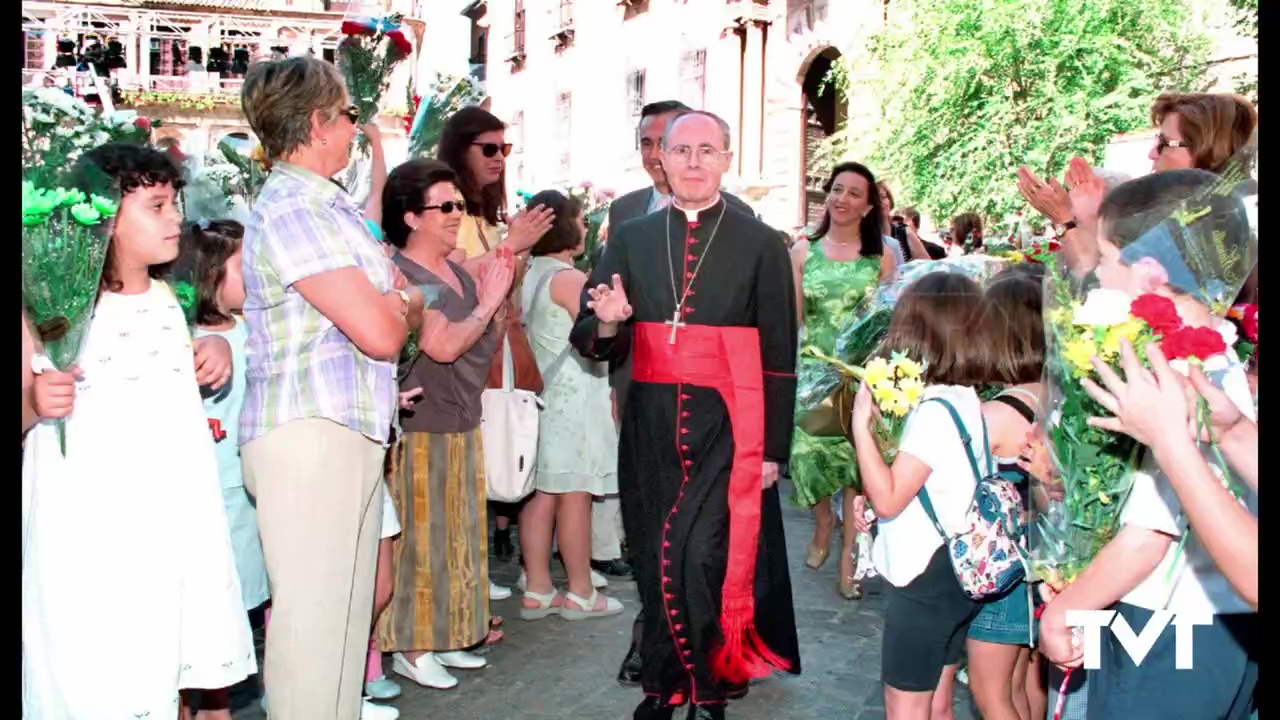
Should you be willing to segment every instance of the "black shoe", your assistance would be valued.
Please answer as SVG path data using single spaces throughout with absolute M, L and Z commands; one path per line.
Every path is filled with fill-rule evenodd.
M 653 696 L 646 696 L 644 700 L 637 706 L 633 714 L 633 720 L 671 720 L 674 714 L 675 706 L 663 704 L 660 698 Z
M 618 682 L 624 686 L 635 686 L 640 683 L 642 666 L 641 657 L 638 648 L 634 643 L 630 648 L 621 665 L 617 678 Z
M 687 718 L 689 720 L 725 720 L 725 704 L 710 704 L 708 705 L 691 705 Z
M 493 554 L 499 560 L 504 562 L 510 561 L 514 553 L 514 549 L 511 538 L 511 531 L 509 527 L 504 529 L 495 529 L 493 540 Z
M 590 561 L 591 568 L 602 574 L 615 577 L 628 578 L 632 577 L 633 571 L 630 565 L 625 561 L 621 559 L 615 559 L 607 561 L 593 560 Z
M 749 685 L 745 683 L 741 685 L 734 685 L 730 684 L 726 686 L 726 698 L 732 700 L 739 700 L 745 698 L 748 693 Z

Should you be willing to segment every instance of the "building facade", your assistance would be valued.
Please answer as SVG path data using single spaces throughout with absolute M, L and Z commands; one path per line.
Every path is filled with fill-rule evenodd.
M 827 71 L 861 39 L 883 26 L 884 0 L 481 0 L 469 3 L 465 11 L 473 20 L 474 55 L 482 41 L 485 61 L 472 72 L 483 73 L 493 112 L 510 124 L 509 141 L 515 145 L 509 166 L 512 189 L 530 191 L 585 180 L 623 193 L 649 182 L 640 165 L 635 131 L 641 107 L 648 102 L 671 99 L 720 114 L 731 126 L 734 161 L 725 186 L 747 198 L 770 224 L 787 230 L 816 220 L 816 187 L 825 179 L 826 165 L 814 148 L 849 118 L 849 103 L 822 86 Z

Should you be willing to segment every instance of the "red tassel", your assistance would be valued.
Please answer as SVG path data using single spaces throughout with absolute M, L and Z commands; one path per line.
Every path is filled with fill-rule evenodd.
M 712 653 L 711 662 L 713 673 L 722 680 L 734 684 L 742 684 L 754 679 L 766 677 L 776 669 L 786 671 L 790 670 L 790 662 L 767 647 L 759 635 L 750 612 L 744 616 L 731 617 L 727 614 L 722 617 L 723 643 Z

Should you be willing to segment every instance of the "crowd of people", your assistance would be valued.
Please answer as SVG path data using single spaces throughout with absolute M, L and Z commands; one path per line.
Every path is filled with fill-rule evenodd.
M 875 401 L 865 384 L 852 404 L 852 439 L 816 436 L 796 427 L 796 386 L 821 363 L 798 352 L 802 341 L 830 352 L 870 291 L 898 277 L 906 264 L 983 250 L 983 218 L 971 212 L 954 216 L 939 243 L 923 236 L 918 208 L 896 209 L 892 189 L 862 162 L 832 168 L 821 225 L 788 243 L 720 184 L 732 157 L 728 125 L 716 115 L 667 101 L 645 106 L 636 135 L 650 184 L 611 203 L 606 246 L 587 273 L 578 268 L 589 230 L 581 202 L 555 189 L 539 193 L 508 218 L 505 123 L 477 106 L 447 119 L 437 159 L 412 159 L 386 172 L 375 126 L 364 126 L 332 64 L 298 56 L 254 63 L 245 78 L 242 106 L 271 170 L 247 220 L 182 217 L 185 174 L 169 153 L 110 143 L 84 155 L 78 173 L 105 172 L 122 195 L 93 321 L 77 366 L 60 372 L 41 355 L 40 332 L 24 318 L 23 716 L 48 720 L 135 717 L 231 718 L 229 688 L 262 669 L 270 718 L 394 720 L 400 685 L 384 674 L 384 652 L 399 680 L 444 690 L 460 684 L 452 670 L 481 669 L 508 629 L 489 604 L 512 592 L 489 581 L 490 552 L 512 553 L 511 524 L 518 526 L 522 620 L 585 620 L 623 613 L 606 576 L 634 576 L 643 603 L 617 678 L 644 691 L 634 718 L 714 720 L 771 671 L 801 672 L 778 480 L 789 477 L 792 503 L 812 510 L 816 524 L 804 564 L 816 571 L 828 561 L 838 525 L 838 596 L 856 602 L 872 574 L 887 582 L 881 672 L 888 718 L 950 718 L 961 661 L 981 716 L 994 720 L 1079 717 L 1250 717 L 1257 677 L 1256 360 L 1209 379 L 1196 368 L 1184 380 L 1152 345 L 1144 372 L 1126 345 L 1126 375 L 1086 386 L 1114 416 L 1097 422 L 1151 448 L 1118 535 L 1083 575 L 1059 594 L 1029 578 L 996 599 L 973 601 L 953 574 L 945 541 L 966 522 L 979 460 L 1013 476 L 1025 500 L 1053 470 L 1036 435 L 1046 419 L 1043 265 L 1011 264 L 983 285 L 957 273 L 927 273 L 899 298 L 883 345 L 923 361 L 924 401 L 909 418 L 895 461 L 886 464 L 871 428 Z M 1187 321 L 1214 328 L 1223 320 L 1124 249 L 1145 229 L 1128 220 L 1172 207 L 1233 163 L 1256 129 L 1256 110 L 1235 95 L 1162 95 L 1151 112 L 1159 130 L 1151 176 L 1126 181 L 1073 161 L 1062 183 L 1020 169 L 1017 187 L 1053 230 L 1071 274 L 1081 285 L 1173 297 Z M 1215 624 L 1196 633 L 1195 673 L 1174 671 L 1174 627 L 1160 635 L 1140 667 L 1106 636 L 1102 666 L 1058 690 L 1063 671 L 1083 661 L 1065 613 L 1114 607 L 1137 628 L 1157 610 L 1210 610 Z M 528 498 L 516 505 L 489 503 L 490 486 L 518 448 L 486 431 L 487 394 L 513 390 L 537 399 L 536 452 Z M 373 192 L 363 207 L 337 182 L 362 127 L 374 142 Z M 1197 526 L 1173 598 L 1155 597 L 1187 522 Z M 176 266 L 197 278 L 193 326 L 167 280 Z M 1213 465 L 1226 462 L 1251 485 L 1243 503 L 1221 489 Z M 1221 460 L 1188 417 L 1188 398 L 1203 398 Z M 260 668 L 246 611 L 265 608 L 266 650 Z M 1240 300 L 1257 304 L 1256 266 Z M 91 649 L 109 648 L 113 662 L 93 663 Z M 557 558 L 568 582 L 555 586 Z

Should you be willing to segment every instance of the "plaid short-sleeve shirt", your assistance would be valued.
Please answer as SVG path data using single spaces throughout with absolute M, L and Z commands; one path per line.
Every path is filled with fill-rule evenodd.
M 307 170 L 285 163 L 277 163 L 255 202 L 243 243 L 243 271 L 246 293 L 244 313 L 249 332 L 246 354 L 247 384 L 239 434 L 242 445 L 290 421 L 309 418 L 326 418 L 386 444 L 396 406 L 396 363 L 372 359 L 359 350 L 349 338 L 292 287 L 295 282 L 320 273 L 350 267 L 361 267 L 379 292 L 393 290 L 393 266 L 366 225 L 353 199 L 334 183 Z

